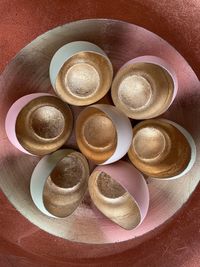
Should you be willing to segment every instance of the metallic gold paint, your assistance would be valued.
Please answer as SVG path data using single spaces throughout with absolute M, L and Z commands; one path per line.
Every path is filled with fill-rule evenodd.
M 17 118 L 16 125 L 16 135 L 20 144 L 29 152 L 36 155 L 44 155 L 52 152 L 56 150 L 62 146 L 68 139 L 72 131 L 73 119 L 71 111 L 68 105 L 58 98 L 54 96 L 44 96 L 33 100 L 26 105 L 20 112 Z M 51 137 L 50 134 L 49 129 L 51 129 Z

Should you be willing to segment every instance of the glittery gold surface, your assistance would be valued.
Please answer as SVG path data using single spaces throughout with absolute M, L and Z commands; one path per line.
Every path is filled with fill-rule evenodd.
M 111 220 L 119 225 L 125 229 L 130 230 L 136 227 L 139 223 L 141 218 L 139 209 L 137 205 L 129 193 L 119 184 L 115 181 L 107 174 L 103 172 L 99 171 L 95 171 L 90 176 L 88 185 L 89 187 L 89 192 L 93 202 L 100 211 Z
M 16 133 L 18 140 L 23 147 L 29 152 L 33 154 L 40 155 L 44 155 L 52 152 L 56 150 L 62 146 L 66 142 L 70 135 L 72 128 L 73 120 L 71 111 L 68 105 L 67 105 L 62 101 L 58 98 L 53 96 L 43 96 L 29 102 L 21 111 L 18 116 L 16 123 Z
M 100 173 L 97 180 L 97 185 L 100 192 L 102 194 L 106 197 L 111 198 L 117 198 L 123 196 L 126 192 L 124 188 L 118 183 L 114 180 L 107 174 L 103 172 L 100 172 Z
M 101 99 L 107 93 L 110 88 L 112 80 L 113 72 L 112 66 L 109 60 L 104 56 L 94 52 L 81 52 L 76 54 L 66 61 L 59 72 L 56 81 L 56 87 L 55 91 L 63 100 L 71 104 L 76 105 L 82 106 L 91 104 Z
M 30 125 L 32 128 L 34 133 L 40 137 L 46 139 L 50 139 L 58 137 L 63 132 L 65 124 L 64 117 L 60 111 L 56 108 L 52 106 L 42 106 L 35 110 L 31 115 L 30 121 Z
M 184 136 L 177 128 L 170 124 L 162 120 L 155 119 L 141 122 L 133 128 L 133 138 L 131 146 L 128 153 L 129 157 L 131 161 L 138 169 L 144 173 L 149 176 L 160 178 L 164 178 L 171 177 L 177 175 L 183 171 L 187 166 L 190 160 L 191 156 L 191 150 L 190 146 L 188 142 Z
M 187 201 L 199 182 L 200 142 L 200 125 L 195 118 L 200 118 L 200 93 L 199 82 L 190 66 L 171 46 L 161 38 L 135 25 L 120 21 L 94 19 L 73 22 L 54 29 L 40 36 L 19 53 L 6 68 L 0 80 L 1 88 L 1 143 L 0 173 L 3 178 L 0 182 L 1 189 L 15 208 L 8 211 L 7 204 L 5 197 L 1 209 L 5 231 L 1 231 L 1 235 L 14 244 L 18 245 L 25 232 L 31 233 L 26 238 L 26 242 L 20 242 L 26 250 L 34 254 L 36 258 L 45 253 L 44 263 L 45 267 L 48 261 L 54 260 L 59 266 L 61 257 L 63 261 L 68 262 L 71 258 L 79 265 L 88 258 L 91 264 L 101 265 L 105 260 L 105 256 L 113 265 L 119 262 L 119 252 L 122 265 L 148 265 L 151 256 L 151 264 L 161 266 L 166 264 L 166 257 L 156 257 L 161 254 L 167 242 L 172 242 L 172 233 L 176 234 L 177 239 L 174 239 L 166 255 L 170 266 L 180 266 L 182 262 L 188 260 L 188 254 L 198 241 L 198 235 L 191 235 L 191 233 L 198 233 L 200 219 L 194 216 L 199 212 L 200 199 L 198 198 L 199 188 L 190 210 L 183 211 L 182 218 L 187 217 L 190 224 L 183 229 L 183 224 L 179 220 L 173 220 L 173 233 L 167 231 L 159 237 L 159 241 L 152 247 L 152 240 L 146 240 L 149 236 L 148 232 L 160 226 L 172 217 L 182 206 Z M 74 214 L 63 220 L 49 218 L 34 207 L 28 188 L 30 175 L 35 159 L 16 150 L 5 137 L 4 122 L 5 116 L 10 106 L 16 99 L 27 93 L 27 87 L 33 92 L 50 90 L 47 74 L 50 60 L 57 49 L 67 42 L 82 40 L 86 35 L 88 40 L 107 50 L 116 70 L 127 60 L 134 56 L 151 53 L 157 55 L 161 51 L 165 59 L 169 58 L 178 73 L 178 78 L 181 82 L 177 98 L 168 114 L 168 118 L 176 121 L 185 127 L 193 135 L 197 148 L 197 161 L 191 171 L 182 178 L 171 181 L 164 181 L 154 180 L 149 185 L 151 192 L 151 207 L 148 215 L 140 227 L 135 231 L 122 231 L 117 227 L 92 212 L 91 205 L 82 204 Z M 106 5 L 110 7 L 110 17 L 117 17 L 130 22 L 139 24 L 157 33 L 178 48 L 195 69 L 200 68 L 199 46 L 195 36 L 200 39 L 199 27 L 192 28 L 194 21 L 198 21 L 198 11 L 200 7 L 200 2 L 187 5 L 188 11 L 186 15 L 183 1 L 153 1 L 127 1 L 124 6 L 120 0 L 114 9 L 113 2 L 104 1 L 105 5 L 99 0 L 99 14 L 103 17 Z M 63 10 L 57 5 L 58 9 L 65 15 L 60 17 L 56 12 L 51 12 L 55 19 L 54 24 L 62 18 L 62 24 L 66 22 L 66 14 L 69 14 L 68 19 L 77 20 L 77 12 L 72 13 L 65 1 L 63 1 Z M 187 249 L 188 253 L 184 253 L 179 257 L 173 257 L 176 247 L 190 238 L 194 240 Z M 33 231 L 30 231 L 30 223 L 24 223 L 24 217 L 43 230 L 32 234 L 36 226 L 32 226 Z M 190 266 L 195 266 L 199 256 L 195 254 L 192 261 Z M 91 1 L 90 11 L 96 11 L 96 2 Z M 14 226 L 10 223 L 11 215 L 14 221 L 20 220 Z M 85 9 L 81 8 L 82 2 L 77 9 L 85 15 Z M 180 30 L 178 34 L 174 34 L 172 27 Z M 7 31 L 7 36 L 13 37 L 11 31 Z M 189 35 L 190 46 L 185 45 Z M 8 50 L 9 46 L 2 50 L 1 55 Z M 47 12 L 46 8 L 40 0 L 42 8 Z M 155 230 L 152 235 L 158 235 L 159 231 Z M 44 242 L 38 242 L 38 232 L 40 240 L 47 240 Z M 159 23 L 162 14 L 164 23 Z M 180 14 L 184 15 L 184 20 L 180 20 Z M 72 4 L 77 8 L 77 0 Z M 52 247 L 52 239 L 57 244 Z M 24 215 L 19 217 L 17 210 Z M 17 50 L 15 42 L 10 42 L 14 46 Z M 41 20 L 45 26 L 46 20 Z M 29 33 L 34 28 L 29 27 Z M 23 37 L 20 41 L 23 47 Z M 139 250 L 135 247 L 141 244 Z M 2 58 L 1 62 L 8 62 Z M 20 8 L 18 1 L 16 7 Z
M 78 63 L 69 68 L 71 69 L 69 69 L 66 73 L 65 80 L 65 88 L 67 88 L 70 92 L 72 94 L 77 97 L 85 97 L 83 98 L 90 96 L 96 92 L 99 87 L 100 81 L 99 73 L 97 71 L 94 67 L 86 63 L 82 63 L 78 64 Z
M 167 71 L 161 67 L 157 65 L 150 63 L 135 63 L 124 67 L 117 74 L 114 79 L 112 86 L 112 97 L 113 101 L 117 107 L 123 111 L 128 117 L 136 119 L 146 119 L 154 117 L 159 115 L 163 113 L 168 107 L 172 100 L 174 89 L 173 81 L 171 77 Z
M 152 91 L 151 84 L 143 77 L 139 75 L 131 75 L 122 80 L 119 86 L 118 96 L 120 100 L 121 101 L 131 109 L 136 110 L 144 108 L 148 105 L 151 99 L 152 95 Z
M 115 150 L 116 149 L 117 139 L 116 129 L 111 120 L 105 113 L 95 108 L 90 107 L 86 109 L 81 112 L 76 122 L 76 137 L 79 148 L 84 155 L 89 159 L 97 163 L 102 163 L 111 157 Z
M 61 160 L 57 165 L 48 178 L 45 185 L 44 189 L 44 193 L 43 197 L 45 206 L 49 212 L 58 217 L 65 217 L 71 214 L 77 207 L 81 201 L 87 189 L 87 186 L 89 174 L 89 169 L 88 164 L 84 156 L 80 153 L 74 152 Z

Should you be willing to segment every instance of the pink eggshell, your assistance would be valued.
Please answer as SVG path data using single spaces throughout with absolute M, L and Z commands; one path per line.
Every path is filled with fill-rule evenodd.
M 6 116 L 5 124 L 5 128 L 7 136 L 10 142 L 17 148 L 21 151 L 27 154 L 32 155 L 32 154 L 27 151 L 22 147 L 17 138 L 15 128 L 18 115 L 24 106 L 34 99 L 39 97 L 42 96 L 50 95 L 51 94 L 43 93 L 35 93 L 27 95 L 26 95 L 22 97 L 15 102 L 13 104 L 10 108 Z
M 149 192 L 148 187 L 144 178 L 142 174 L 131 164 L 127 162 L 123 161 L 119 161 L 117 162 L 112 164 L 106 165 L 100 165 L 96 167 L 94 171 L 102 171 L 108 174 L 109 175 L 123 187 L 128 192 L 129 192 L 137 204 L 139 208 L 141 216 L 141 220 L 137 227 L 140 225 L 146 216 L 148 211 L 149 203 Z

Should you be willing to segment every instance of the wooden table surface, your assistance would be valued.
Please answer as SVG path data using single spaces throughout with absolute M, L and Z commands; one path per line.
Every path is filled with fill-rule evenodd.
M 195 71 L 200 78 L 200 55 L 199 51 L 200 35 L 200 2 L 196 0 L 186 1 L 188 0 L 145 0 L 141 1 L 135 0 L 96 1 L 92 0 L 80 1 L 82 0 L 72 1 L 62 0 L 58 1 L 38 0 L 31 1 L 25 0 L 0 0 L 0 11 L 1 16 L 0 25 L 0 68 L 2 72 L 6 65 L 17 52 L 37 36 L 52 28 L 70 21 L 86 18 L 108 18 L 124 20 L 144 27 L 158 34 L 174 46 L 187 60 Z M 180 266 L 189 267 L 200 266 L 200 197 L 200 186 L 181 210 L 176 214 L 172 220 L 150 235 L 149 240 L 135 248 L 115 255 L 90 258 L 90 252 L 85 245 L 72 243 L 68 245 L 72 253 L 70 258 L 65 256 L 65 251 L 60 252 L 59 257 L 55 254 L 57 243 L 66 242 L 44 232 L 29 222 L 13 208 L 1 192 L 0 197 L 1 208 L 0 213 L 0 267 L 48 266 L 101 266 L 172 267 Z M 37 235 L 38 244 L 31 244 L 37 248 L 33 253 L 26 251 L 19 246 L 25 240 L 30 246 L 32 233 Z M 84 252 L 86 256 L 82 258 L 78 257 L 79 251 Z M 52 252 L 53 256 L 50 261 L 47 255 Z M 95 246 L 91 255 L 95 255 Z

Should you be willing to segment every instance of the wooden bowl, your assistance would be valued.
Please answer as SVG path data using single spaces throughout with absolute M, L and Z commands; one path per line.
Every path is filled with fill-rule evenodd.
M 128 249 L 139 243 L 143 242 L 148 233 L 168 220 L 178 211 L 187 200 L 199 182 L 198 169 L 200 159 L 199 150 L 199 139 L 200 125 L 190 118 L 198 118 L 200 113 L 198 100 L 200 96 L 199 82 L 195 74 L 181 55 L 166 42 L 156 35 L 140 27 L 125 22 L 101 19 L 103 20 L 87 20 L 71 23 L 54 29 L 42 35 L 23 49 L 7 67 L 1 78 L 1 126 L 0 131 L 1 137 L 0 176 L 4 178 L 0 180 L 1 189 L 15 207 L 20 212 L 30 221 L 42 229 L 56 236 L 75 241 L 91 244 L 102 244 L 126 241 L 125 245 L 118 246 L 106 251 L 105 247 L 96 251 L 95 256 L 101 255 L 102 250 L 104 256 Z M 164 117 L 183 125 L 192 135 L 197 145 L 197 161 L 192 170 L 181 179 L 173 181 L 159 181 L 149 180 L 148 184 L 150 192 L 150 208 L 149 213 L 142 225 L 135 230 L 129 231 L 124 230 L 114 225 L 104 217 L 93 209 L 90 199 L 86 197 L 82 204 L 73 215 L 63 220 L 49 218 L 43 215 L 37 210 L 32 201 L 28 190 L 31 173 L 38 160 L 26 155 L 23 155 L 8 142 L 3 126 L 6 114 L 11 104 L 19 97 L 31 92 L 52 92 L 48 75 L 48 69 L 51 58 L 55 51 L 64 44 L 76 40 L 86 40 L 95 43 L 105 50 L 113 63 L 115 71 L 131 58 L 145 54 L 150 54 L 167 59 L 174 68 L 177 74 L 179 82 L 179 90 L 176 99 Z M 73 136 L 67 146 L 76 147 Z M 73 108 L 76 117 L 80 110 L 79 108 Z M 34 251 L 34 248 L 26 247 L 26 250 Z M 69 251 L 68 258 L 71 255 Z

